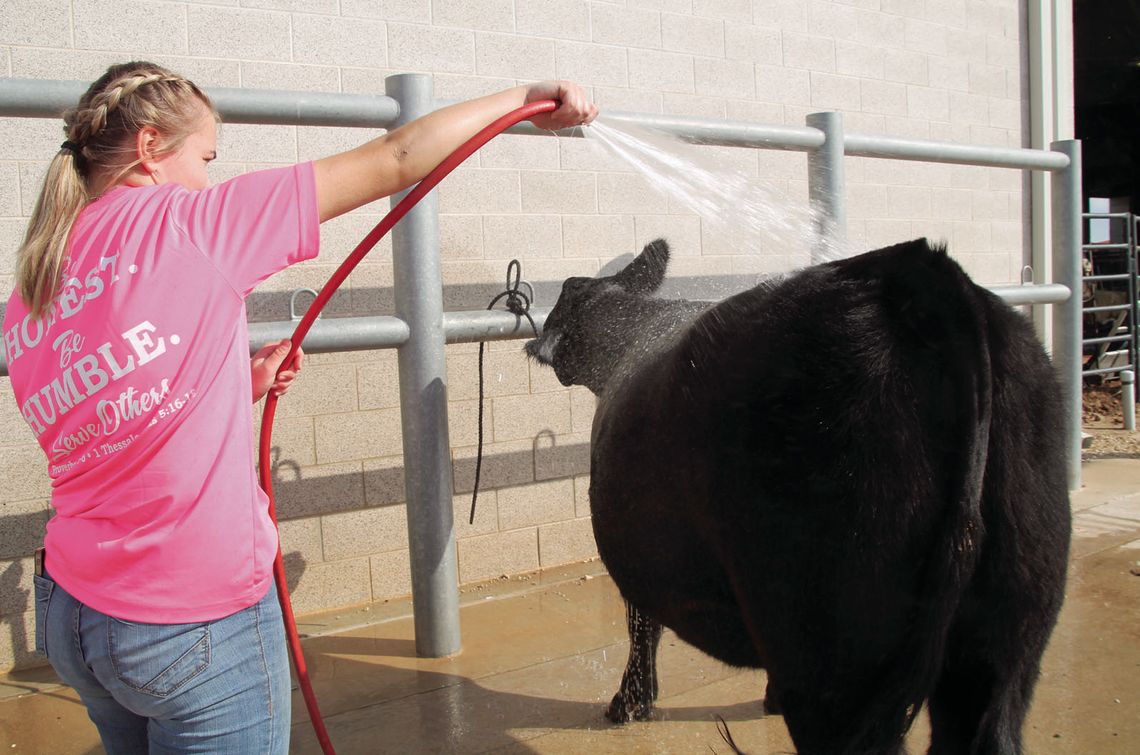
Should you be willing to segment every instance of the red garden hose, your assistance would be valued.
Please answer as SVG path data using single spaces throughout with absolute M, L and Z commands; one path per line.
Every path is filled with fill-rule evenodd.
M 391 229 L 409 211 L 450 172 L 491 139 L 507 128 L 541 113 L 555 110 L 559 104 L 553 100 L 543 100 L 527 104 L 497 119 L 460 146 L 418 183 L 370 232 L 339 267 L 320 291 L 291 336 L 291 348 L 278 373 L 290 367 L 300 346 L 316 318 L 335 292 L 361 260 Z M 287 636 L 298 679 L 313 726 L 324 753 L 332 755 L 334 751 L 318 707 L 306 667 L 289 595 L 280 543 L 273 568 Z M 269 499 L 269 512 L 275 524 L 277 520 L 271 474 L 271 438 L 273 421 L 278 398 L 272 391 L 266 397 L 259 444 L 259 472 L 261 484 Z

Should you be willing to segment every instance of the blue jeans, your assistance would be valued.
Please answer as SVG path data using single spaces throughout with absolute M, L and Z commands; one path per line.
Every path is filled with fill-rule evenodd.
M 45 653 L 60 678 L 78 692 L 108 754 L 184 753 L 283 754 L 288 752 L 291 714 L 291 685 L 281 612 L 275 587 L 257 604 L 222 619 L 204 623 L 165 625 L 128 622 L 105 615 L 77 601 L 46 574 L 35 576 L 37 652 Z

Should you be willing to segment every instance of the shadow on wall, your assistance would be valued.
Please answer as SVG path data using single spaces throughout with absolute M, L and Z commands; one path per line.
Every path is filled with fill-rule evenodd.
M 718 299 L 754 286 L 767 275 L 751 274 L 726 274 L 705 276 L 670 276 L 658 295 L 667 298 Z M 392 314 L 395 309 L 393 288 L 389 287 L 349 287 L 338 289 L 321 314 L 326 317 L 371 316 Z M 445 311 L 476 311 L 486 309 L 490 301 L 504 290 L 505 280 L 501 282 L 444 285 L 443 290 L 443 306 Z M 246 300 L 250 322 L 273 322 L 289 320 L 292 290 L 256 291 Z M 529 281 L 534 289 L 534 306 L 553 307 L 561 291 L 563 280 Z M 302 268 L 295 277 L 304 277 L 307 287 L 320 288 L 326 276 L 325 271 L 312 271 L 311 276 L 305 276 Z M 622 268 L 633 256 L 624 255 L 602 267 L 598 275 L 608 275 Z M 296 315 L 301 316 L 312 301 L 312 296 L 298 296 Z
M 380 469 L 310 478 L 304 478 L 304 469 L 295 460 L 281 457 L 281 448 L 273 447 L 273 470 L 278 518 L 285 521 L 401 504 L 404 499 L 404 468 L 400 465 Z M 50 510 L 6 516 L 0 524 L 0 562 L 8 562 L 0 571 L 0 619 L 10 637 L 13 669 L 42 667 L 47 661 L 33 653 L 30 612 L 34 609 L 30 572 L 34 550 L 41 545 Z M 589 443 L 577 443 L 559 446 L 553 433 L 544 432 L 536 436 L 530 450 L 484 455 L 479 490 L 484 491 L 587 474 L 589 470 Z M 471 493 L 473 487 L 475 463 L 474 450 L 462 449 L 460 453 L 470 452 L 471 456 L 459 456 L 453 449 L 453 485 L 455 494 Z M 288 587 L 291 593 L 302 583 L 307 564 L 299 550 L 284 554 Z

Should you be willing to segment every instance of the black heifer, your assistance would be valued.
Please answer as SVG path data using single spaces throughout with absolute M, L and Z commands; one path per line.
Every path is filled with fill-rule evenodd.
M 944 252 L 918 240 L 812 268 L 734 296 L 716 305 L 651 298 L 664 276 L 669 253 L 665 241 L 652 242 L 628 267 L 610 278 L 569 278 L 539 340 L 526 344 L 529 355 L 552 367 L 562 383 L 588 386 L 599 399 L 593 425 L 590 495 L 596 546 L 628 605 L 631 651 L 624 678 L 607 714 L 617 722 L 648 715 L 657 693 L 655 654 L 662 627 L 732 666 L 764 667 L 800 753 L 898 753 L 915 712 L 928 701 L 932 724 L 931 753 L 1016 753 L 1043 651 L 1063 599 L 1070 526 L 1059 396 L 1051 366 L 1025 319 L 973 282 Z

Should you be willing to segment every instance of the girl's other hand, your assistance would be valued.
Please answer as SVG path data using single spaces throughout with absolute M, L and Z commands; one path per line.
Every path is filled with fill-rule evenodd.
M 537 127 L 553 130 L 590 123 L 598 115 L 598 108 L 588 98 L 582 88 L 571 82 L 559 80 L 551 80 L 528 85 L 525 99 L 526 103 L 551 99 L 559 101 L 559 107 L 554 111 L 540 114 L 529 120 Z
M 277 376 L 277 372 L 291 347 L 291 342 L 288 338 L 277 342 L 272 342 L 265 345 L 255 353 L 251 360 L 252 397 L 254 402 L 258 402 L 271 388 L 277 397 L 286 393 L 303 364 L 304 353 L 302 349 L 298 348 L 292 365 Z

